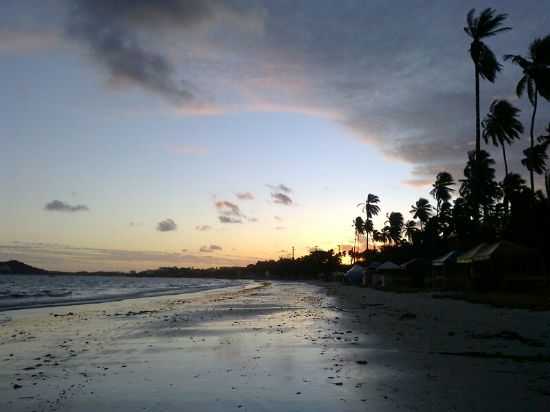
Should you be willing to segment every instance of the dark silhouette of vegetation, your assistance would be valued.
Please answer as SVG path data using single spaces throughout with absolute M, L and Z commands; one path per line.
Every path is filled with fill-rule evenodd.
M 467 35 L 471 38 L 471 42 L 469 52 L 474 64 L 475 76 L 475 105 L 476 135 L 475 160 L 479 159 L 481 148 L 480 117 L 480 77 L 494 83 L 497 73 L 501 70 L 502 66 L 498 61 L 495 55 L 492 51 L 484 42 L 484 40 L 497 34 L 512 29 L 509 27 L 503 27 L 503 24 L 507 17 L 507 14 L 496 14 L 495 10 L 491 8 L 487 8 L 476 17 L 475 9 L 471 9 L 467 15 L 467 25 L 464 29 Z M 476 204 L 480 188 L 473 187 L 473 199 Z M 477 215 L 473 217 L 477 220 Z
M 550 102 L 550 34 L 545 37 L 536 39 L 529 45 L 529 55 L 527 58 L 520 55 L 506 55 L 504 60 L 510 60 L 522 69 L 523 75 L 517 84 L 516 91 L 517 96 L 521 97 L 526 89 L 529 101 L 533 108 L 531 119 L 530 132 L 530 148 L 524 152 L 527 161 L 523 164 L 527 166 L 530 173 L 530 183 L 531 191 L 535 192 L 534 183 L 534 173 L 536 173 L 534 164 L 540 156 L 540 149 L 535 149 L 535 140 L 534 136 L 535 120 L 537 112 L 538 100 L 539 95 Z
M 491 104 L 489 112 L 482 123 L 483 129 L 483 137 L 486 144 L 490 141 L 496 146 L 501 146 L 502 150 L 505 170 L 505 177 L 509 174 L 505 148 L 506 144 L 511 145 L 515 139 L 519 139 L 524 130 L 522 124 L 518 118 L 520 111 L 506 100 L 496 100 Z

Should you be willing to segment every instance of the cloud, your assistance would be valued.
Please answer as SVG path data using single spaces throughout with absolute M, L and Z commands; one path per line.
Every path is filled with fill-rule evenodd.
M 279 230 L 284 230 L 287 228 L 283 226 L 276 226 L 275 229 L 276 230 L 281 231 Z
M 278 184 L 280 185 L 267 185 L 272 191 L 276 192 L 291 193 L 292 191 L 289 187 L 283 184 Z
M 174 231 L 177 230 L 177 225 L 173 219 L 167 218 L 157 224 L 157 231 L 164 232 Z
M 240 192 L 235 194 L 238 199 L 241 200 L 253 200 L 255 197 L 253 193 L 247 192 Z
M 247 221 L 252 222 L 258 222 L 258 218 L 252 217 L 247 217 Z
M 38 31 L 10 30 L 4 29 L 0 31 L 0 54 L 5 53 L 23 54 L 52 49 L 58 47 L 62 43 L 58 33 L 51 31 Z
M 123 84 L 132 84 L 162 96 L 178 106 L 195 101 L 193 88 L 188 81 L 176 79 L 177 75 L 175 66 L 171 59 L 156 46 L 152 40 L 155 36 L 164 35 L 177 31 L 181 33 L 189 29 L 222 15 L 228 19 L 238 20 L 241 16 L 246 19 L 250 16 L 250 12 L 216 0 L 122 0 L 118 1 L 106 0 L 75 0 L 71 5 L 66 30 L 67 35 L 87 48 L 92 57 L 109 72 L 112 83 Z
M 89 211 L 89 208 L 85 205 L 80 204 L 78 205 L 72 205 L 63 201 L 57 200 L 53 200 L 45 205 L 44 209 L 48 211 L 67 212 L 74 212 Z
M 161 266 L 187 266 L 202 267 L 225 266 L 243 266 L 258 260 L 260 258 L 245 256 L 239 257 L 233 256 L 196 254 L 188 253 L 187 248 L 177 252 L 169 252 L 146 250 L 124 250 L 116 249 L 84 248 L 64 245 L 35 242 L 2 242 L 0 246 L 0 261 L 5 260 L 16 259 L 35 266 L 53 270 L 138 270 L 154 268 Z
M 219 214 L 218 218 L 221 223 L 242 223 L 243 219 L 246 219 L 246 216 L 241 212 L 240 208 L 237 204 L 227 201 L 216 201 L 215 206 Z
M 202 246 L 199 251 L 202 253 L 210 253 L 220 251 L 223 249 L 221 246 L 213 244 L 209 245 L 211 246 Z
M 198 225 L 194 228 L 198 231 L 207 231 L 211 230 L 212 227 L 208 225 Z
M 238 223 L 242 223 L 242 220 L 239 218 L 234 218 L 222 215 L 221 214 L 218 218 L 221 224 L 222 223 L 227 223 L 231 224 Z
M 424 188 L 429 186 L 433 183 L 434 179 L 425 178 L 427 179 L 425 179 L 421 178 L 418 178 L 414 179 L 407 179 L 402 181 L 402 183 L 408 186 L 415 188 Z
M 271 193 L 271 197 L 273 202 L 277 204 L 287 205 L 287 206 L 291 205 L 294 201 L 287 195 L 283 193 L 277 192 L 275 193 Z
M 279 216 L 274 216 L 274 218 L 275 220 L 281 222 L 279 221 L 283 221 L 283 218 Z

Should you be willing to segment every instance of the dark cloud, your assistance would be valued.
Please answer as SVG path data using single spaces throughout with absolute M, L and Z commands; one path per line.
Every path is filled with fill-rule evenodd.
M 241 200 L 253 200 L 255 197 L 253 193 L 249 192 L 238 192 L 240 193 L 236 193 L 236 197 Z
M 173 219 L 167 218 L 157 224 L 157 231 L 164 232 L 174 231 L 177 230 L 177 225 Z
M 290 193 L 293 191 L 289 187 L 283 184 L 278 184 L 280 185 L 267 185 L 272 191 L 277 192 Z
M 213 244 L 209 245 L 211 246 L 203 246 L 200 248 L 200 252 L 205 253 L 210 253 L 220 251 L 223 249 L 221 246 Z
M 89 211 L 89 208 L 85 205 L 80 204 L 78 205 L 72 205 L 63 201 L 57 200 L 53 200 L 45 205 L 44 209 L 48 211 L 67 212 L 74 212 Z
M 221 223 L 242 223 L 244 219 L 248 218 L 241 212 L 240 208 L 237 204 L 227 201 L 216 201 L 215 206 L 219 214 L 218 218 Z
M 160 95 L 179 105 L 193 99 L 192 87 L 186 82 L 176 80 L 176 70 L 171 60 L 154 46 L 151 40 L 155 33 L 170 31 L 181 31 L 206 21 L 220 14 L 247 15 L 246 11 L 217 0 L 74 0 L 71 5 L 66 31 L 68 35 L 87 47 L 95 59 L 109 71 L 112 81 L 133 84 Z
M 283 193 L 277 192 L 273 193 L 271 193 L 271 197 L 273 202 L 277 204 L 287 205 L 288 206 L 292 204 L 293 200 L 287 195 Z
M 211 230 L 211 226 L 207 225 L 198 225 L 194 228 L 198 231 L 207 231 Z
M 227 216 L 223 215 L 219 215 L 218 218 L 220 222 L 225 224 L 226 223 L 233 224 L 242 223 L 242 219 L 238 218 L 234 218 Z

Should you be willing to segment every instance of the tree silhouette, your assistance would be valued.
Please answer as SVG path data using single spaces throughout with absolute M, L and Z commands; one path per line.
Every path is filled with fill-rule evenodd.
M 497 146 L 501 145 L 505 170 L 505 176 L 509 174 L 505 146 L 507 144 L 511 145 L 514 139 L 519 139 L 524 130 L 521 122 L 518 118 L 520 110 L 505 100 L 494 100 L 491 105 L 488 113 L 482 123 L 483 129 L 483 136 L 485 143 L 491 141 L 493 145 Z
M 517 84 L 516 91 L 517 96 L 521 97 L 526 89 L 528 98 L 533 108 L 531 119 L 530 132 L 530 149 L 527 162 L 532 167 L 536 157 L 535 152 L 534 131 L 539 95 L 550 102 L 550 34 L 545 37 L 536 39 L 529 45 L 529 56 L 525 57 L 518 55 L 506 55 L 504 60 L 510 60 L 522 69 L 523 75 Z M 530 182 L 531 190 L 534 194 L 534 168 L 529 169 L 530 175 Z
M 420 222 L 421 230 L 423 230 L 423 227 L 430 217 L 432 213 L 432 207 L 427 199 L 421 197 L 415 204 L 411 206 L 410 214 L 413 214 L 413 218 L 418 219 Z
M 358 241 L 360 235 L 364 233 L 364 223 L 363 219 L 359 216 L 357 216 L 354 220 L 353 222 L 355 233 L 354 245 L 353 249 L 354 253 L 354 258 L 352 262 L 352 264 L 355 260 L 355 256 L 358 254 L 356 252 L 357 248 L 356 248 Z
M 467 15 L 467 25 L 464 29 L 466 33 L 472 40 L 469 48 L 470 55 L 474 64 L 475 74 L 475 105 L 476 127 L 476 136 L 475 159 L 478 160 L 480 154 L 481 148 L 480 117 L 480 77 L 494 83 L 497 73 L 501 70 L 501 66 L 492 50 L 482 41 L 504 31 L 511 30 L 511 28 L 502 26 L 507 17 L 507 14 L 496 14 L 495 10 L 491 8 L 487 8 L 481 12 L 478 17 L 475 14 L 475 9 L 471 9 Z M 474 187 L 474 200 L 477 204 L 477 193 L 480 189 Z
M 468 153 L 468 160 L 464 172 L 465 178 L 461 180 L 461 186 L 459 190 L 460 195 L 466 200 L 475 216 L 479 214 L 479 208 L 481 205 L 486 217 L 491 206 L 501 193 L 499 186 L 495 180 L 495 170 L 493 166 L 495 162 L 486 151 L 481 150 L 478 162 L 475 158 L 475 152 L 472 151 Z M 479 188 L 479 197 L 475 198 L 473 193 L 475 187 Z M 477 173 L 474 173 L 474 168 L 477 168 Z
M 442 203 L 447 202 L 451 199 L 452 193 L 454 190 L 452 187 L 455 183 L 451 174 L 447 172 L 441 172 L 436 175 L 436 180 L 433 185 L 433 189 L 430 191 L 430 195 L 436 199 L 436 205 L 437 215 L 439 215 L 439 211 Z
M 404 225 L 404 233 L 409 242 L 412 243 L 413 241 L 414 236 L 417 231 L 416 222 L 413 220 L 408 220 Z
M 401 235 L 403 228 L 404 223 L 404 219 L 402 214 L 398 212 L 391 212 L 388 217 L 387 223 L 389 223 L 389 232 L 390 238 L 394 244 L 398 244 L 401 239 Z
M 371 222 L 370 224 L 372 225 L 372 218 L 377 215 L 380 211 L 380 207 L 377 205 L 380 201 L 379 197 L 373 194 L 369 193 L 364 203 L 360 203 L 356 206 L 362 206 L 362 211 L 364 211 L 366 216 L 366 222 Z M 369 235 L 367 231 L 366 236 L 366 251 L 368 251 L 369 241 Z

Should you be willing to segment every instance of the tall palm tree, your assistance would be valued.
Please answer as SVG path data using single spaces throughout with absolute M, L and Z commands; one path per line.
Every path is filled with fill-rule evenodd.
M 467 13 L 467 25 L 464 29 L 466 33 L 472 40 L 469 48 L 470 55 L 474 64 L 475 74 L 475 104 L 476 126 L 476 136 L 475 159 L 478 160 L 481 149 L 480 116 L 480 77 L 494 83 L 497 73 L 501 70 L 501 66 L 492 50 L 482 41 L 497 34 L 512 29 L 509 27 L 501 27 L 507 18 L 507 14 L 496 14 L 495 10 L 491 8 L 486 8 L 476 17 L 474 8 Z M 480 188 L 474 188 L 475 199 L 477 199 L 477 193 Z
M 453 178 L 451 174 L 445 171 L 437 174 L 436 179 L 433 185 L 433 189 L 430 191 L 430 195 L 434 197 L 436 201 L 436 205 L 437 215 L 439 215 L 439 211 L 442 203 L 450 201 L 453 192 L 455 191 L 452 187 L 455 183 Z
M 505 171 L 505 178 L 508 174 L 508 168 L 505 146 L 507 144 L 511 145 L 514 139 L 519 139 L 524 130 L 523 126 L 518 117 L 520 110 L 506 100 L 494 100 L 491 104 L 489 112 L 486 116 L 482 123 L 483 129 L 483 138 L 486 144 L 490 141 L 496 146 L 500 145 L 502 149 Z
M 380 211 L 380 207 L 377 205 L 380 201 L 379 196 L 369 193 L 364 203 L 360 203 L 356 206 L 363 206 L 362 211 L 364 211 L 366 216 L 366 221 L 371 221 L 372 225 L 372 218 L 377 215 Z M 366 237 L 366 251 L 368 251 L 369 241 L 369 237 L 367 232 Z
M 501 27 L 507 17 L 507 14 L 496 14 L 495 10 L 491 8 L 487 8 L 481 12 L 479 16 L 475 15 L 475 9 L 471 9 L 467 15 L 467 25 L 464 29 L 467 35 L 471 38 L 470 50 L 470 55 L 473 61 L 475 70 L 476 115 L 476 158 L 480 150 L 480 136 L 479 81 L 480 77 L 485 79 L 492 83 L 495 81 L 497 72 L 501 70 L 501 65 L 492 51 L 483 41 L 485 39 L 504 31 L 511 30 L 511 27 Z
M 511 61 L 522 69 L 523 75 L 519 81 L 516 88 L 516 93 L 520 98 L 526 89 L 528 98 L 533 108 L 531 117 L 530 134 L 530 147 L 532 152 L 535 145 L 534 140 L 534 129 L 539 95 L 550 102 L 550 34 L 545 37 L 536 39 L 529 45 L 529 56 L 525 57 L 518 55 L 506 55 L 503 59 Z M 534 171 L 530 169 L 530 183 L 532 192 L 534 193 Z
M 405 223 L 404 228 L 404 232 L 405 236 L 409 241 L 411 244 L 413 241 L 413 237 L 417 230 L 416 223 L 414 220 L 410 220 Z
M 413 214 L 413 218 L 420 220 L 420 226 L 421 226 L 420 230 L 423 230 L 423 226 L 428 220 L 432 213 L 432 207 L 427 199 L 421 197 L 415 204 L 411 206 L 410 213 Z

